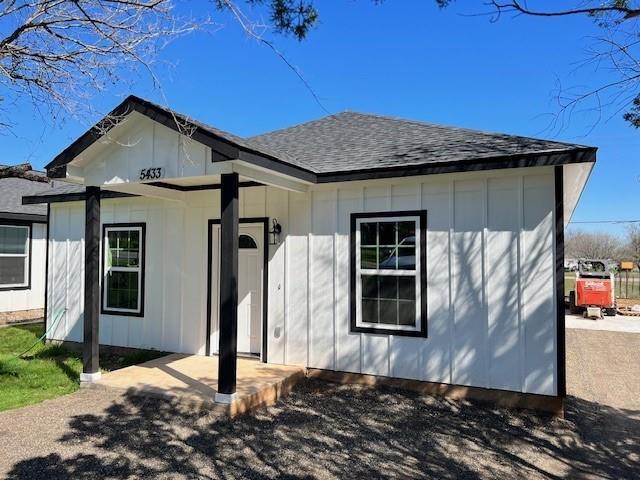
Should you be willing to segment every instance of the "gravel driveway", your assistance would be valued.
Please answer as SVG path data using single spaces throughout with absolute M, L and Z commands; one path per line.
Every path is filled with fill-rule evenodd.
M 12 479 L 105 478 L 256 478 L 260 479 L 363 478 L 640 478 L 640 408 L 636 403 L 620 409 L 589 398 L 568 398 L 566 419 L 553 419 L 412 394 L 395 390 L 353 386 L 340 386 L 307 380 L 292 395 L 267 410 L 231 421 L 219 420 L 203 412 L 167 402 L 89 389 L 37 405 L 0 414 L 0 476 Z M 636 348 L 637 337 L 628 343 L 618 339 L 607 355 L 624 355 L 620 348 Z M 568 375 L 571 380 L 582 367 L 580 355 L 569 356 Z M 583 339 L 569 330 L 567 337 L 569 350 L 574 351 Z M 637 371 L 640 365 L 623 366 Z

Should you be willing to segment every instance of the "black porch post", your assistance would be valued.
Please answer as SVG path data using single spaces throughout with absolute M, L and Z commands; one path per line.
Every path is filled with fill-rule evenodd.
M 219 355 L 218 378 L 218 394 L 222 394 L 216 399 L 220 401 L 229 401 L 236 389 L 237 320 L 237 311 L 238 295 L 237 291 L 238 263 L 239 208 L 238 203 L 239 181 L 237 173 L 221 175 L 221 213 L 220 270 Z
M 99 313 L 100 289 L 100 187 L 88 186 L 86 190 L 85 211 L 85 273 L 84 296 L 84 317 L 83 370 L 80 381 L 91 381 L 96 380 L 100 377 L 99 362 Z

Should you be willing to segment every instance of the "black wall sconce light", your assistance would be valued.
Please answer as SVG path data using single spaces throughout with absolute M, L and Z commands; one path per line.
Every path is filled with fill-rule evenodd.
M 272 228 L 269 232 L 269 244 L 272 245 L 276 245 L 280 243 L 280 235 L 282 231 L 282 226 L 278 223 L 277 219 L 274 218 L 272 221 Z

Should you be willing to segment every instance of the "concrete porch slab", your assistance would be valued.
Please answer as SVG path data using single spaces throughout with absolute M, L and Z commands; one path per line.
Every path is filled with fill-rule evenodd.
M 165 398 L 208 408 L 232 416 L 275 403 L 280 397 L 289 393 L 293 386 L 305 377 L 305 369 L 301 366 L 292 366 L 265 364 L 256 359 L 237 358 L 237 385 L 235 397 L 228 405 L 214 402 L 217 386 L 218 356 L 207 356 L 172 354 L 148 362 L 103 374 L 102 378 L 90 386 L 123 390 L 130 394 Z

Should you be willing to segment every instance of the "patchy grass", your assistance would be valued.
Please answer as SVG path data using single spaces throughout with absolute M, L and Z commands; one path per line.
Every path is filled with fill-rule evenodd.
M 79 387 L 79 377 L 82 367 L 81 354 L 67 349 L 59 345 L 47 344 L 37 341 L 43 333 L 43 324 L 8 327 L 0 329 L 0 411 L 6 410 L 35 403 L 76 391 Z M 112 370 L 143 362 L 164 355 L 164 352 L 137 351 L 127 355 L 116 355 L 112 353 L 101 353 L 100 360 L 103 370 Z M 34 345 L 36 345 L 20 358 L 14 358 Z

